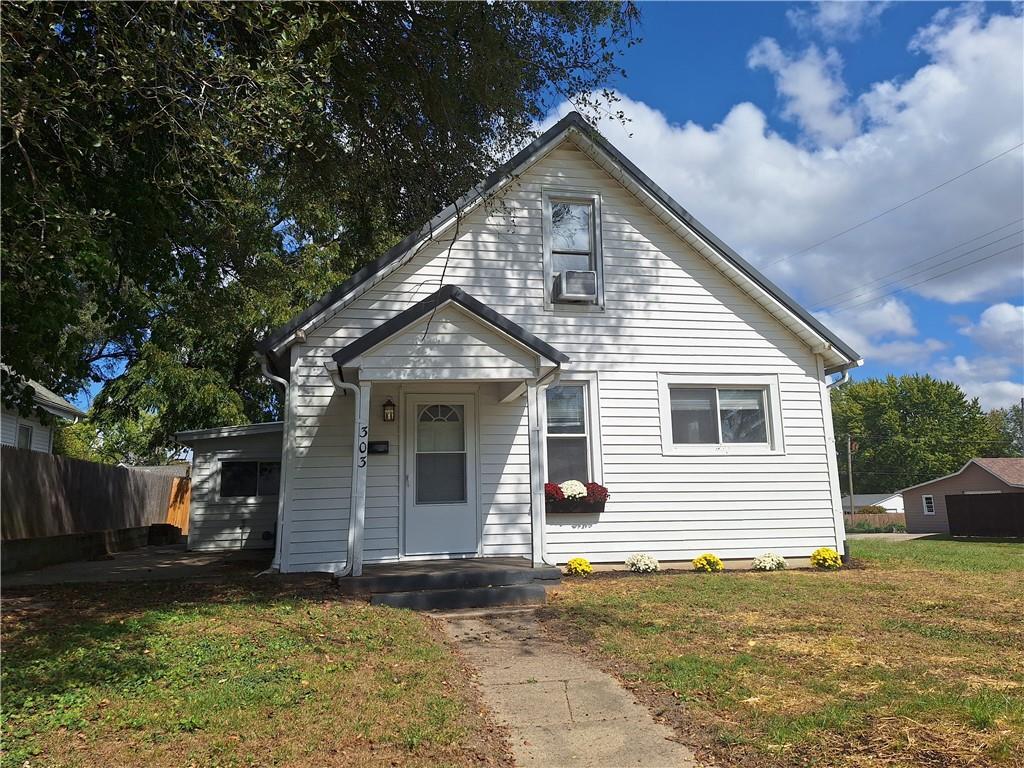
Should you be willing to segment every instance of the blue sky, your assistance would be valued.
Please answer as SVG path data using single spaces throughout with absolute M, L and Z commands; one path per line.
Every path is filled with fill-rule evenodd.
M 987 407 L 1008 405 L 1024 396 L 1024 224 L 1024 149 L 987 161 L 1024 141 L 1024 87 L 1021 6 L 1004 3 L 642 3 L 642 43 L 625 53 L 626 78 L 615 84 L 630 122 L 626 128 L 605 119 L 600 129 L 684 206 L 863 353 L 867 363 L 854 377 L 921 371 L 955 381 Z M 981 168 L 850 233 L 793 256 L 805 248 L 983 163 Z M 549 123 L 572 107 L 564 103 L 549 117 Z
M 867 361 L 855 378 L 916 371 L 954 380 L 986 407 L 1005 406 L 1024 396 L 1024 230 L 1024 150 L 1017 149 L 958 180 L 863 227 L 796 256 L 791 255 L 984 162 L 1024 140 L 1024 31 L 1020 5 L 923 3 L 664 3 L 642 3 L 642 43 L 624 54 L 627 78 L 615 83 L 630 121 L 627 128 L 605 120 L 600 129 L 678 201 L 861 352 Z M 572 107 L 564 103 L 549 116 L 549 123 Z M 75 403 L 88 405 L 85 392 Z

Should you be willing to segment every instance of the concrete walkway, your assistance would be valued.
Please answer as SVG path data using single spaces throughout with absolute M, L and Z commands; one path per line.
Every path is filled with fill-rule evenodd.
M 69 583 L 133 582 L 138 581 L 216 579 L 231 574 L 250 572 L 254 575 L 269 566 L 273 554 L 272 550 L 245 550 L 226 552 L 188 552 L 183 545 L 164 546 L 149 546 L 114 554 L 112 559 L 67 562 L 35 570 L 3 574 L 2 579 L 4 587 L 36 586 Z
M 477 678 L 484 701 L 511 732 L 516 763 L 523 768 L 535 766 L 547 768 L 588 766 L 594 768 L 620 768 L 637 765 L 652 768 L 695 768 L 697 764 L 691 751 L 676 741 L 671 727 L 655 722 L 648 710 L 640 704 L 616 680 L 554 642 L 545 639 L 536 624 L 532 610 L 512 609 L 485 614 L 452 612 L 444 615 L 446 630 L 466 660 L 479 672 Z
M 846 538 L 850 540 L 872 540 L 895 541 L 907 541 L 934 536 L 937 534 L 931 533 L 847 533 Z

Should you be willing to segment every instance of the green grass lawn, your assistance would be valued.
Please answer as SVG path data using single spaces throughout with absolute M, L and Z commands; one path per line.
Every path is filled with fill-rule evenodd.
M 506 752 L 503 739 L 486 721 L 467 676 L 438 635 L 431 620 L 419 614 L 342 601 L 322 582 L 255 581 L 250 578 L 220 585 L 143 584 L 55 588 L 30 594 L 5 592 L 2 660 L 3 766 L 303 766 L 344 765 L 459 766 L 503 764 Z
M 837 572 L 791 571 L 772 573 L 730 572 L 720 574 L 674 573 L 654 575 L 607 574 L 571 582 L 545 611 L 547 630 L 586 650 L 619 675 L 694 744 L 705 747 L 720 764 L 751 766 L 967 766 L 1024 764 L 1024 544 L 932 540 L 896 541 L 851 541 L 854 567 Z

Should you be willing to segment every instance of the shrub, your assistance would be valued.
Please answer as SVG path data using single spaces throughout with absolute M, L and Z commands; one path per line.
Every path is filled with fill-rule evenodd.
M 828 547 L 822 547 L 817 549 L 812 553 L 810 558 L 811 564 L 817 568 L 831 570 L 839 569 L 842 564 L 841 558 L 836 550 Z
M 886 514 L 890 511 L 880 505 L 865 505 L 855 510 L 857 514 Z
M 867 521 L 860 521 L 847 528 L 847 533 L 906 533 L 906 526 L 904 523 L 892 523 L 876 526 Z
M 693 560 L 692 563 L 694 570 L 710 573 L 724 571 L 724 564 L 716 555 L 709 553 L 705 553 Z
M 752 564 L 752 569 L 760 571 L 773 571 L 785 569 L 787 565 L 785 558 L 773 552 L 767 552 L 755 558 Z
M 639 573 L 650 573 L 660 571 L 660 565 L 657 559 L 649 554 L 641 553 L 634 553 L 625 560 L 625 565 L 629 570 Z
M 579 576 L 584 577 L 592 573 L 593 569 L 588 559 L 580 557 L 574 557 L 567 562 L 565 570 L 567 575 L 572 576 Z

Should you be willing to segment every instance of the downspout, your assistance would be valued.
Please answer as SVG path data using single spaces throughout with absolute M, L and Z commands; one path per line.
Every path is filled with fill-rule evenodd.
M 269 358 L 265 355 L 257 355 L 263 375 L 273 383 L 281 387 L 284 400 L 284 428 L 282 434 L 282 462 L 279 492 L 279 498 L 275 530 L 275 551 L 272 565 L 269 571 L 280 570 L 283 539 L 284 506 L 286 502 L 287 494 L 288 468 L 285 461 L 287 436 L 287 409 L 288 387 L 289 381 L 271 372 L 269 365 Z
M 346 562 L 343 569 L 334 574 L 338 577 L 347 576 L 352 571 L 356 545 L 356 527 L 355 520 L 360 499 L 360 483 L 356 481 L 359 473 L 358 461 L 359 453 L 356 447 L 360 442 L 359 432 L 360 422 L 359 418 L 361 390 L 357 385 L 343 381 L 338 371 L 337 367 L 325 362 L 324 367 L 334 387 L 341 392 L 351 392 L 354 398 L 353 409 L 353 459 L 350 498 L 350 515 Z
M 847 369 L 843 369 L 841 378 L 833 382 L 827 384 L 826 387 L 828 389 L 835 387 L 841 386 L 849 382 L 850 378 L 850 368 L 845 368 Z
M 545 395 L 547 388 L 558 385 L 562 371 L 560 364 L 543 377 L 537 381 L 536 394 L 539 406 L 541 400 Z M 546 469 L 546 451 L 543 442 L 543 433 L 538 431 L 535 448 L 538 452 L 539 465 L 542 472 Z M 546 540 L 542 529 L 540 538 L 542 543 L 541 548 L 541 562 L 550 566 L 556 565 L 547 559 L 544 545 Z M 545 475 L 541 475 L 541 485 L 543 486 Z

